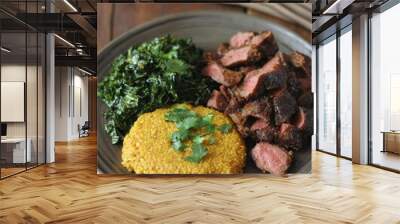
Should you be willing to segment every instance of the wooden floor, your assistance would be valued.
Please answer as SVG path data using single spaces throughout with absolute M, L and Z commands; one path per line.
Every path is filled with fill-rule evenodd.
M 398 170 L 400 170 L 400 155 L 398 154 L 393 153 L 389 152 L 382 152 L 378 150 L 375 150 L 373 153 L 373 163 L 379 165 L 393 169 Z
M 94 137 L 66 144 L 57 144 L 56 151 L 57 163 L 40 167 L 0 181 L 0 223 L 165 223 L 373 223 L 400 223 L 400 175 L 368 166 L 351 165 L 351 162 L 318 152 L 313 152 L 313 173 L 309 175 L 293 175 L 287 178 L 281 178 L 268 175 L 216 178 L 199 177 L 187 178 L 161 178 L 114 176 L 96 176 L 96 143 Z

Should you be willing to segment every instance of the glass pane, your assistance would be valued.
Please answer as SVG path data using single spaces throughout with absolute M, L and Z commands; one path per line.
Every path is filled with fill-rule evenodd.
M 38 84 L 38 144 L 37 142 L 38 148 L 38 163 L 41 164 L 45 163 L 45 68 L 45 56 L 46 58 L 45 49 L 45 34 L 39 34 L 38 56 L 39 63 L 38 64 L 38 80 L 37 78 Z
M 27 164 L 29 168 L 37 165 L 37 161 L 38 153 L 37 155 L 38 146 L 37 142 L 38 122 L 37 115 L 38 117 L 38 106 L 37 108 L 38 90 L 37 86 L 38 80 L 38 66 L 37 68 L 38 58 L 37 45 L 38 37 L 36 32 L 27 33 L 28 43 L 28 51 L 27 73 L 27 97 L 26 101 L 27 105 L 27 139 L 28 147 L 27 149 L 31 151 L 30 156 L 31 157 L 29 163 Z
M 30 161 L 30 150 L 26 151 L 26 134 L 25 111 L 26 72 L 26 71 L 26 33 L 19 32 L 21 33 L 1 33 L 1 43 L 3 48 L 8 50 L 1 50 L 2 55 L 1 68 L 1 111 L 2 135 L 1 146 L 2 168 L 2 177 L 8 176 L 21 171 L 25 170 L 26 161 Z
M 398 53 L 400 49 L 398 42 L 400 38 L 400 33 L 392 27 L 397 27 L 400 20 L 400 5 L 397 5 L 392 8 L 380 14 L 374 15 L 371 21 L 372 23 L 372 52 L 371 56 L 372 61 L 371 88 L 371 98 L 372 142 L 372 163 L 393 169 L 400 170 L 400 107 L 399 103 L 400 87 L 400 64 L 398 60 Z
M 320 150 L 326 151 L 332 153 L 336 153 L 336 41 L 334 37 L 333 40 L 325 44 L 319 46 L 318 51 L 318 94 L 318 146 Z
M 340 98 L 340 110 L 341 132 L 341 155 L 347 157 L 352 158 L 352 34 L 351 30 L 341 35 L 340 40 Z

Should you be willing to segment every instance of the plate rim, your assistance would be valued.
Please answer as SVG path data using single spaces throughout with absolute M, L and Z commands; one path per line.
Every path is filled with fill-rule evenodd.
M 99 62 L 103 60 L 106 56 L 109 51 L 117 46 L 137 33 L 141 33 L 148 29 L 152 28 L 156 25 L 159 25 L 171 22 L 171 21 L 180 20 L 187 18 L 200 17 L 216 17 L 237 16 L 248 19 L 252 19 L 259 22 L 267 23 L 276 29 L 283 31 L 288 35 L 300 42 L 303 46 L 307 46 L 308 51 L 311 52 L 312 50 L 311 42 L 308 42 L 293 31 L 290 30 L 285 27 L 274 22 L 269 20 L 246 14 L 242 13 L 234 12 L 225 12 L 224 10 L 222 14 L 221 11 L 211 9 L 213 10 L 202 10 L 191 12 L 182 12 L 174 14 L 169 15 L 161 16 L 139 25 L 132 28 L 115 38 L 104 46 L 98 53 L 98 68 L 101 67 Z

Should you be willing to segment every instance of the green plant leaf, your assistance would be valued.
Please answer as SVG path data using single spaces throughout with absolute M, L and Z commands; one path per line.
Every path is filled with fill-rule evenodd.
M 208 150 L 201 144 L 193 144 L 192 147 L 192 154 L 184 159 L 187 161 L 189 161 L 195 163 L 199 163 L 203 158 L 204 157 L 208 154 Z
M 225 134 L 230 132 L 232 129 L 232 125 L 228 124 L 224 124 L 218 127 L 219 131 L 220 131 Z

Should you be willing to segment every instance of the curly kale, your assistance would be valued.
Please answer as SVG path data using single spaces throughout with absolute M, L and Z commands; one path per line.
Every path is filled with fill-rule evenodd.
M 177 38 L 167 35 L 141 44 L 131 48 L 126 52 L 115 59 L 113 63 L 110 71 L 99 84 L 98 91 L 98 95 L 108 109 L 104 112 L 105 124 L 105 130 L 110 135 L 113 144 L 120 143 L 133 124 L 141 114 L 152 111 L 158 108 L 177 103 L 187 102 L 196 105 L 205 103 L 215 85 L 212 81 L 201 75 L 200 71 L 203 65 L 202 54 L 202 50 L 198 48 L 192 43 L 191 39 Z

